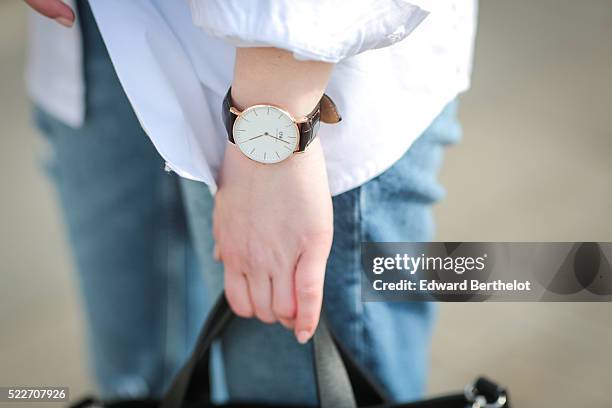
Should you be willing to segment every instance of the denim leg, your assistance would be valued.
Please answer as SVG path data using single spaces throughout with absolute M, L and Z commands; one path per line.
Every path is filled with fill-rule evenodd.
M 142 130 L 118 81 L 86 1 L 78 2 L 83 33 L 85 58 L 84 65 L 87 88 L 87 117 L 84 125 L 78 129 L 70 128 L 39 109 L 35 109 L 35 121 L 48 142 L 49 150 L 46 166 L 59 198 L 65 219 L 86 312 L 94 375 L 103 398 L 160 395 L 192 346 L 205 314 L 203 281 L 187 231 L 184 210 L 177 177 L 164 172 L 162 161 Z
M 428 350 L 434 318 L 434 305 L 430 303 L 365 303 L 361 301 L 361 272 L 360 245 L 362 241 L 427 241 L 433 237 L 432 204 L 443 196 L 443 189 L 436 183 L 436 173 L 441 163 L 444 145 L 458 141 L 460 130 L 456 117 L 456 103 L 449 105 L 424 134 L 417 140 L 406 154 L 386 172 L 360 187 L 334 197 L 334 239 L 327 267 L 325 285 L 325 310 L 334 331 L 350 349 L 359 362 L 375 376 L 396 400 L 409 400 L 419 398 L 423 392 L 427 369 Z M 310 345 L 298 345 L 292 334 L 279 325 L 266 325 L 254 320 L 236 319 L 226 333 L 222 341 L 224 365 L 230 399 L 237 401 L 241 400 L 316 405 L 316 398 Z M 182 179 L 189 222 L 211 297 L 221 292 L 223 285 L 222 265 L 212 259 L 213 240 L 211 234 L 213 199 L 205 185 Z
M 361 302 L 361 274 L 360 242 L 411 242 L 429 241 L 433 238 L 434 228 L 431 211 L 432 205 L 444 196 L 444 191 L 435 179 L 442 160 L 444 146 L 457 141 L 462 133 L 456 117 L 457 103 L 451 103 L 411 147 L 403 157 L 384 173 L 358 188 L 336 197 L 334 203 L 336 220 L 334 242 L 326 273 L 325 298 L 327 313 L 333 327 L 356 357 L 384 386 L 391 397 L 398 401 L 407 401 L 420 398 L 424 390 L 427 372 L 429 347 L 435 315 L 435 303 L 401 302 Z

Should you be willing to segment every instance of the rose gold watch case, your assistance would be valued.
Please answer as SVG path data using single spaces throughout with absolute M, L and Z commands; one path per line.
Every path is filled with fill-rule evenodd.
M 234 107 L 230 107 L 230 112 L 237 116 L 232 128 L 232 134 L 234 139 L 234 143 L 241 153 L 251 160 L 258 163 L 267 165 L 272 164 L 280 163 L 290 158 L 292 154 L 298 153 L 297 151 L 300 145 L 300 130 L 298 124 L 303 122 L 308 119 L 303 118 L 298 121 L 287 111 L 278 106 L 270 104 L 256 104 L 258 105 L 253 105 L 241 111 Z M 239 118 L 251 111 L 258 108 L 273 108 L 279 111 L 288 117 L 292 122 L 296 132 L 296 143 L 293 151 L 290 155 L 279 161 L 270 163 L 266 163 L 253 159 L 244 153 L 236 141 L 236 132 L 235 128 Z

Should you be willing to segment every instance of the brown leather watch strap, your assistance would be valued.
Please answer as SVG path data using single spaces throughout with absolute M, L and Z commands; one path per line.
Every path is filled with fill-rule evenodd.
M 233 126 L 235 121 L 237 117 L 234 113 L 231 112 L 232 103 L 231 96 L 231 86 L 223 100 L 222 105 L 222 118 L 228 135 L 228 139 L 231 143 L 235 143 L 233 135 Z
M 320 101 L 313 111 L 306 116 L 299 124 L 300 133 L 300 137 L 297 152 L 301 152 L 305 151 L 306 147 L 312 142 L 317 135 L 320 123 Z

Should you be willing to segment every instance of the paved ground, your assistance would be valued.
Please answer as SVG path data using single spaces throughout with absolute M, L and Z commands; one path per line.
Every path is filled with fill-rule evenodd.
M 607 0 L 572 1 L 566 0 L 505 1 L 483 1 L 473 90 L 463 98 L 461 114 L 466 134 L 462 144 L 450 150 L 441 179 L 450 191 L 447 200 L 436 208 L 440 240 L 558 241 L 589 240 L 612 241 L 612 218 L 609 214 L 612 202 L 612 116 L 609 109 L 612 96 L 612 3 Z M 44 153 L 44 146 L 27 124 L 27 103 L 22 90 L 22 71 L 25 46 L 23 8 L 17 0 L 0 1 L 0 210 L 0 385 L 67 384 L 76 395 L 90 389 L 81 340 L 82 320 L 71 277 L 72 271 L 53 194 L 35 163 Z M 608 304 L 448 304 L 441 307 L 440 323 L 433 346 L 431 393 L 457 388 L 479 373 L 488 373 L 512 387 L 517 407 L 606 407 L 612 404 L 609 388 L 612 383 L 612 306 Z

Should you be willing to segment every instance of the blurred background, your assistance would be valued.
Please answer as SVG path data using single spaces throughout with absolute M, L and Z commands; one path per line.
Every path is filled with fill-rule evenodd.
M 449 197 L 436 208 L 439 241 L 612 241 L 612 2 L 608 0 L 487 0 L 481 2 L 480 23 L 472 90 L 462 97 L 461 112 L 465 135 L 461 144 L 450 149 L 441 176 Z M 28 103 L 24 93 L 23 76 L 26 39 L 25 6 L 18 0 L 1 0 L 0 9 L 0 386 L 69 385 L 73 396 L 92 391 L 82 339 L 83 320 L 60 216 L 52 191 L 38 165 L 45 148 L 29 121 Z M 511 388 L 515 407 L 612 407 L 612 304 L 558 303 L 479 304 L 443 304 L 432 350 L 430 395 L 460 388 L 480 373 L 486 373 Z M 56 405 L 37 403 L 39 407 Z

